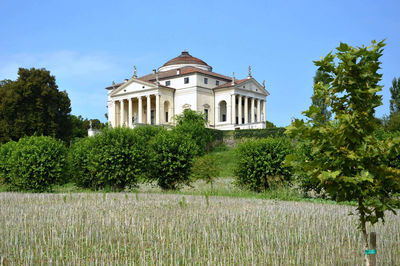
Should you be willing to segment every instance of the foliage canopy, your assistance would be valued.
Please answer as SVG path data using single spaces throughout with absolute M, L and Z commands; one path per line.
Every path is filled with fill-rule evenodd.
M 23 136 L 40 135 L 51 136 L 68 141 L 70 136 L 70 121 L 69 114 L 71 110 L 70 105 L 70 101 L 66 92 L 58 90 L 54 76 L 50 75 L 50 72 L 44 69 L 37 69 L 33 68 L 29 69 L 19 68 L 17 81 L 13 81 L 7 80 L 0 82 L 0 143 L 4 143 L 10 140 L 17 140 Z
M 318 69 L 329 75 L 325 82 L 315 84 L 314 90 L 318 97 L 324 99 L 334 115 L 334 120 L 322 124 L 317 121 L 318 108 L 312 105 L 303 113 L 308 119 L 307 121 L 296 119 L 288 128 L 288 133 L 291 137 L 309 141 L 311 145 L 311 155 L 313 159 L 301 164 L 297 163 L 294 155 L 287 157 L 287 161 L 308 174 L 312 181 L 317 183 L 319 187 L 324 189 L 332 198 L 338 201 L 357 201 L 360 225 L 368 248 L 366 229 L 366 222 L 373 224 L 384 219 L 384 211 L 389 210 L 394 212 L 393 194 L 400 191 L 400 170 L 389 166 L 389 159 L 394 153 L 399 154 L 399 139 L 378 140 L 373 133 L 379 127 L 374 117 L 375 108 L 382 104 L 381 96 L 377 94 L 383 88 L 378 84 L 382 76 L 378 72 L 381 63 L 378 59 L 382 56 L 384 41 L 378 42 L 373 41 L 371 46 L 353 47 L 341 42 L 336 54 L 330 53 L 320 60 L 314 62 Z

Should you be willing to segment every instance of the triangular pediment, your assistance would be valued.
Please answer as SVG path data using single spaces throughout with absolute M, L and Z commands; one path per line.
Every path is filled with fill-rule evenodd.
M 119 87 L 114 90 L 110 95 L 111 97 L 125 94 L 130 93 L 140 92 L 141 91 L 156 88 L 158 86 L 152 83 L 143 81 L 135 78 L 131 78 L 131 79 L 127 81 Z
M 239 89 L 253 92 L 258 93 L 264 94 L 266 96 L 270 95 L 269 94 L 269 92 L 258 82 L 253 78 L 251 78 L 234 86 Z

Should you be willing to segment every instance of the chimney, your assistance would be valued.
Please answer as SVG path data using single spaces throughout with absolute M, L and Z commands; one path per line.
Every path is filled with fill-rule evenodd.
M 158 86 L 160 84 L 159 79 L 159 73 L 157 72 L 155 73 L 156 77 L 156 82 Z
M 153 73 L 155 76 L 156 72 L 156 69 L 153 69 Z
M 181 70 L 179 69 L 177 69 L 177 75 L 181 75 Z
M 235 85 L 235 74 L 233 71 L 232 80 L 232 85 Z
M 129 79 L 125 79 L 125 82 L 129 81 L 127 80 Z

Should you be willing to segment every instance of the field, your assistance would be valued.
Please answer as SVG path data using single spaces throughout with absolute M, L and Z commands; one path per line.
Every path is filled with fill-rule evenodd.
M 361 235 L 355 228 L 356 217 L 346 215 L 355 208 L 348 206 L 300 202 L 289 202 L 247 198 L 215 197 L 152 193 L 86 193 L 40 194 L 0 193 L 0 247 L 1 265 L 37 265 L 41 264 L 64 265 L 109 265 L 113 264 L 162 265 L 362 265 L 363 251 Z M 400 218 L 388 213 L 385 225 L 379 224 L 372 229 L 378 234 L 378 265 L 400 265 Z

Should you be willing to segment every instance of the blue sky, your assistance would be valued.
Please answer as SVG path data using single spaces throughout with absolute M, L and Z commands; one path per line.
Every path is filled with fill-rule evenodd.
M 186 49 L 190 54 L 203 60 L 213 67 L 214 72 L 230 75 L 234 72 L 237 78 L 247 77 L 247 68 L 251 64 L 253 77 L 260 81 L 266 80 L 267 89 L 271 94 L 267 99 L 267 119 L 280 126 L 288 125 L 292 117 L 298 117 L 309 107 L 313 80 L 316 68 L 312 62 L 327 54 L 342 42 L 355 46 L 370 44 L 371 39 L 386 40 L 387 45 L 382 58 L 383 88 L 383 105 L 376 110 L 378 118 L 389 113 L 390 86 L 393 78 L 400 76 L 400 1 L 329 1 L 325 0 L 303 1 L 110 1 L 0 0 L 0 79 L 17 79 L 17 67 L 45 67 L 55 76 L 60 90 L 66 90 L 71 100 L 72 113 L 88 118 L 98 118 L 105 122 L 106 104 L 106 86 L 132 76 L 133 66 L 137 65 L 138 75 L 146 75 Z

